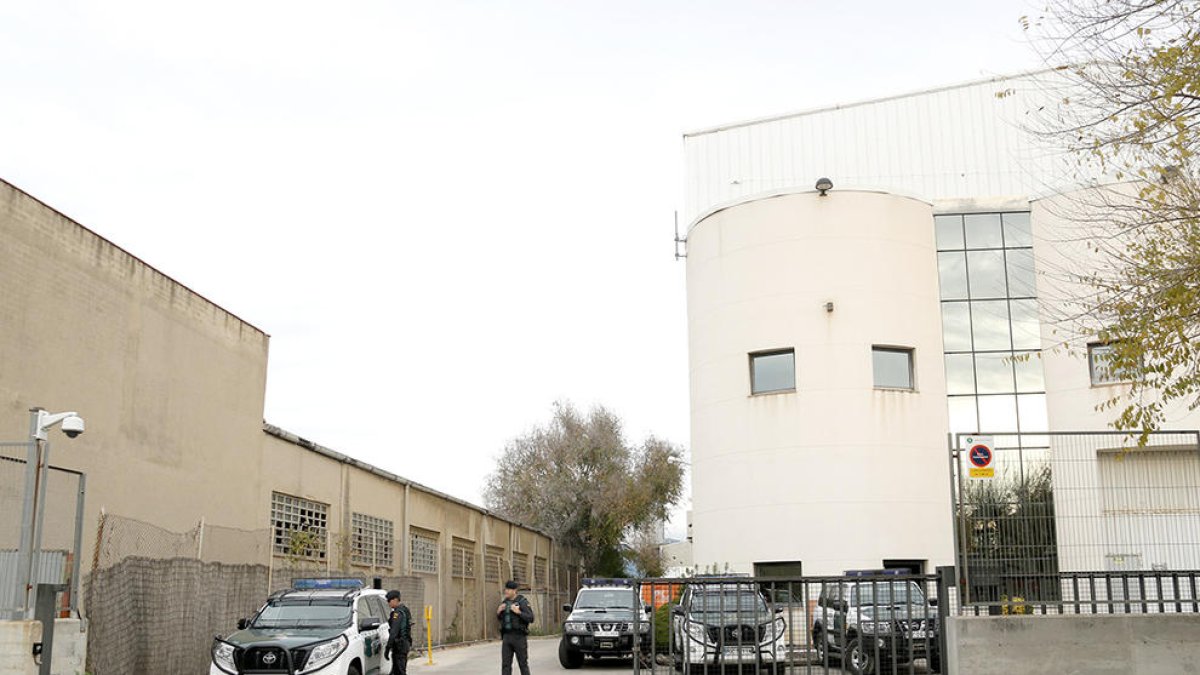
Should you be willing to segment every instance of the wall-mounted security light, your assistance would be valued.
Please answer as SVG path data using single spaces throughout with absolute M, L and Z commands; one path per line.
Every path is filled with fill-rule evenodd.
M 815 188 L 819 193 L 820 196 L 826 196 L 826 193 L 833 188 L 833 183 L 828 177 L 822 177 L 817 180 Z

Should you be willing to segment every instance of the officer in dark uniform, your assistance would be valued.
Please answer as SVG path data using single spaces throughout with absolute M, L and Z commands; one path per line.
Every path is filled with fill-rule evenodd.
M 411 614 L 408 608 L 400 602 L 401 594 L 396 590 L 392 590 L 387 593 L 386 598 L 390 608 L 388 617 L 389 637 L 387 647 L 387 652 L 392 660 L 391 675 L 406 675 L 408 655 L 412 645 L 412 621 Z
M 502 675 L 512 675 L 512 659 L 516 657 L 521 675 L 530 675 L 528 660 L 528 640 L 529 626 L 534 620 L 534 613 L 527 599 L 518 593 L 519 584 L 514 581 L 505 583 L 504 600 L 497 608 L 497 618 L 499 622 L 502 639 Z

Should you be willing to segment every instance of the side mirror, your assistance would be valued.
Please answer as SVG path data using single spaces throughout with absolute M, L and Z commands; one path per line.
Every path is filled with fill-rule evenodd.
M 572 610 L 572 605 L 570 604 L 564 604 L 561 609 L 565 612 L 570 613 Z
M 248 628 L 250 624 L 249 620 L 245 618 L 242 618 L 237 620 L 237 627 L 238 631 L 245 630 Z
M 380 620 L 372 618 L 367 618 L 359 622 L 359 632 L 367 632 L 379 629 L 382 624 Z
M 784 613 L 785 608 L 780 606 L 776 606 L 774 609 L 774 613 L 776 614 L 780 614 Z
M 648 604 L 644 606 L 644 611 L 647 613 L 654 613 L 654 608 L 650 605 Z
M 672 606 L 672 614 L 678 616 L 684 616 L 684 612 L 682 607 L 678 605 Z

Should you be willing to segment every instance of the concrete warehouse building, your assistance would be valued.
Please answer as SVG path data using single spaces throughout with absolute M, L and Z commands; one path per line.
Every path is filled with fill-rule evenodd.
M 716 127 L 685 134 L 685 204 L 693 491 L 692 530 L 694 566 L 763 574 L 824 575 L 885 566 L 926 572 L 954 562 L 953 511 L 947 432 L 1007 432 L 1024 460 L 1066 456 L 1047 432 L 1103 431 L 1117 411 L 1097 412 L 1096 406 L 1129 386 L 1102 367 L 1107 346 L 1062 337 L 1048 308 L 1086 293 L 1064 273 L 1096 263 L 1086 241 L 1101 230 L 1077 232 L 1080 195 L 1125 189 L 1101 176 L 1075 177 L 1063 158 L 1032 139 L 1032 113 L 1057 102 L 1062 86 L 1046 72 L 965 84 Z M 1165 490 L 1157 525 L 1162 540 L 1187 532 L 1187 540 L 1168 550 L 1138 538 L 1151 525 L 1133 515 L 1151 507 L 1116 503 L 1125 494 L 1114 455 L 1097 449 L 1080 455 L 1078 475 L 1055 478 L 1060 569 L 1194 569 L 1199 567 L 1200 461 L 1193 447 L 1163 447 L 1146 456 L 1150 479 Z M 1073 525 L 1092 517 L 1114 532 L 1067 551 Z M 1200 414 L 1179 408 L 1169 414 L 1171 429 L 1200 429 Z M 1085 488 L 1109 501 L 1071 499 Z
M 313 576 L 339 570 L 419 581 L 422 596 L 405 598 L 419 618 L 422 606 L 433 606 L 435 641 L 478 639 L 494 628 L 485 618 L 505 579 L 516 577 L 534 589 L 532 595 L 552 611 L 541 616 L 552 625 L 555 608 L 578 582 L 577 558 L 558 547 L 549 535 L 506 520 L 478 507 L 320 446 L 263 422 L 269 335 L 12 185 L 0 180 L 0 441 L 26 440 L 30 407 L 76 411 L 86 419 L 87 433 L 72 441 L 55 431 L 51 437 L 50 463 L 87 474 L 82 547 L 68 555 L 82 557 L 84 576 L 131 557 L 195 558 L 205 563 L 257 565 L 276 575 L 268 584 L 289 583 L 278 577 L 296 571 Z M 17 549 L 23 468 L 0 468 L 0 551 Z M 51 478 L 45 548 L 70 550 L 75 494 L 58 494 Z M 3 447 L 0 454 L 24 459 L 24 447 Z M 0 600 L 13 602 L 6 584 Z M 204 627 L 206 637 L 221 626 Z

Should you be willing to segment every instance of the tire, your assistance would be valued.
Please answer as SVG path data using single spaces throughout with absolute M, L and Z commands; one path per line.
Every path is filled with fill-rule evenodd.
M 826 635 L 819 626 L 813 630 L 813 644 L 819 664 L 824 665 L 831 664 L 836 662 L 836 657 L 830 654 Z
M 846 669 L 855 675 L 875 675 L 877 668 L 876 657 L 872 650 L 866 649 L 860 636 L 854 636 L 846 646 L 843 661 Z
M 942 662 L 940 652 L 936 651 L 932 651 L 929 655 L 927 661 L 928 670 L 933 673 L 942 673 Z
M 558 653 L 560 664 L 564 669 L 578 669 L 583 665 L 584 659 L 583 654 L 577 651 L 570 649 L 565 642 L 560 641 Z
M 352 665 L 348 668 L 347 675 L 361 675 L 361 671 L 357 665 Z

